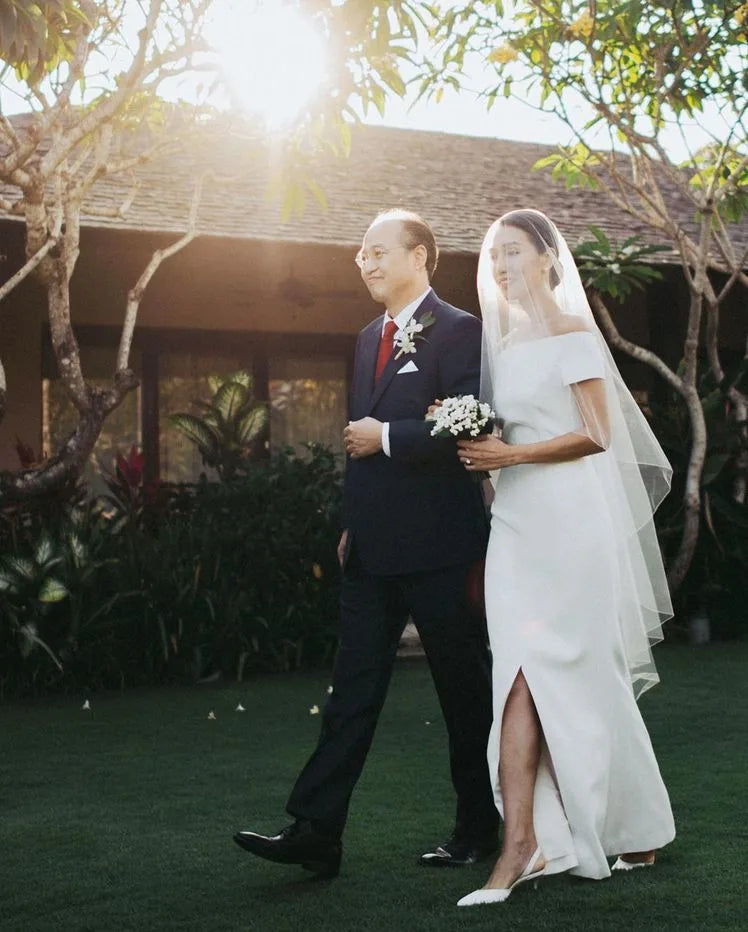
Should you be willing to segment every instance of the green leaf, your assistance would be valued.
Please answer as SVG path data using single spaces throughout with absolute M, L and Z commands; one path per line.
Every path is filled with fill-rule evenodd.
M 0 567 L 0 592 L 13 592 L 17 591 L 19 581 L 17 576 L 4 568 Z
M 321 208 L 326 210 L 328 206 L 328 201 L 325 193 L 321 186 L 312 178 L 307 178 L 306 182 L 307 186 L 317 201 Z
M 55 549 L 53 541 L 48 533 L 43 532 L 40 536 L 35 549 L 35 559 L 38 564 L 42 566 L 52 559 Z
M 59 580 L 52 577 L 47 577 L 40 588 L 38 595 L 38 600 L 43 603 L 54 603 L 64 600 L 69 594 L 65 585 Z
M 215 435 L 202 420 L 188 413 L 177 413 L 169 416 L 168 421 L 189 439 L 197 445 L 203 455 L 214 452 L 216 441 Z
M 214 394 L 217 392 L 223 383 L 224 377 L 216 374 L 212 374 L 207 377 L 207 382 L 211 392 Z
M 80 538 L 76 534 L 72 534 L 69 539 L 69 546 L 72 556 L 74 564 L 77 568 L 83 567 L 87 559 L 87 547 Z
M 235 418 L 237 414 L 247 400 L 247 391 L 246 387 L 235 381 L 227 381 L 220 387 L 213 400 L 213 404 L 220 414 L 226 424 L 230 424 Z
M 237 437 L 243 443 L 248 443 L 260 435 L 266 426 L 268 419 L 268 413 L 267 408 L 263 405 L 259 404 L 253 408 L 241 419 L 237 428 Z
M 227 380 L 238 383 L 243 386 L 251 393 L 253 385 L 253 377 L 251 371 L 243 369 L 232 373 Z
M 29 582 L 33 581 L 37 574 L 37 568 L 33 562 L 26 558 L 14 555 L 8 555 L 4 557 L 5 567 L 22 580 Z

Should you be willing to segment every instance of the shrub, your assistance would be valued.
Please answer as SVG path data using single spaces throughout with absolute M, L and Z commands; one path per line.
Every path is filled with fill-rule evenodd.
M 287 671 L 328 661 L 334 649 L 337 623 L 338 570 L 336 560 L 340 479 L 333 454 L 312 446 L 306 459 L 287 451 L 251 465 L 232 481 L 126 492 L 124 485 L 139 478 L 120 466 L 105 500 L 68 505 L 56 519 L 45 522 L 40 514 L 5 520 L 3 561 L 40 557 L 22 594 L 8 586 L 0 594 L 0 689 L 5 693 L 192 681 L 218 674 L 241 678 L 251 670 Z M 49 575 L 59 583 L 54 604 L 33 598 Z M 43 644 L 28 638 L 32 630 Z

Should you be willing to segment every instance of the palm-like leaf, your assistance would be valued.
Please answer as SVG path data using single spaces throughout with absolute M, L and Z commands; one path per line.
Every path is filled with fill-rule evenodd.
M 170 423 L 198 446 L 201 453 L 204 457 L 214 454 L 218 438 L 214 429 L 203 419 L 187 413 L 177 413 L 169 416 Z
M 617 299 L 624 298 L 635 288 L 642 289 L 646 282 L 663 279 L 660 271 L 644 264 L 644 259 L 669 247 L 659 245 L 643 245 L 638 235 L 628 237 L 619 245 L 614 242 L 598 227 L 591 225 L 589 229 L 593 238 L 578 245 L 574 251 L 575 257 L 579 263 L 579 271 L 585 285 Z
M 81 539 L 77 534 L 71 534 L 69 540 L 69 546 L 75 568 L 81 568 L 87 560 L 87 548 Z
M 235 381 L 228 381 L 220 387 L 213 400 L 213 406 L 220 414 L 225 424 L 230 425 L 237 415 L 237 414 L 246 403 L 248 399 L 248 393 L 246 387 Z
M 223 383 L 225 379 L 221 375 L 212 374 L 207 377 L 208 385 L 212 394 L 216 393 Z M 199 402 L 197 403 L 201 405 L 206 403 Z
M 261 404 L 257 404 L 244 415 L 237 426 L 237 435 L 239 440 L 245 444 L 255 440 L 264 430 L 268 420 L 268 414 L 267 407 Z
M 15 555 L 6 555 L 4 558 L 5 568 L 15 575 L 18 581 L 30 582 L 33 581 L 37 573 L 37 568 L 33 561 L 23 557 Z
M 249 370 L 238 370 L 230 375 L 229 380 L 241 384 L 247 390 L 247 394 L 251 396 L 253 389 L 253 376 Z
M 37 597 L 39 601 L 46 604 L 58 602 L 63 600 L 69 595 L 68 590 L 63 582 L 53 577 L 47 577 L 42 584 Z
M 49 534 L 44 531 L 40 536 L 37 542 L 34 553 L 34 557 L 37 563 L 42 567 L 51 560 L 55 552 L 55 546 Z
M 256 402 L 252 394 L 253 379 L 249 371 L 242 370 L 224 377 L 210 376 L 207 381 L 214 394 L 209 401 L 199 401 L 194 404 L 201 411 L 200 415 L 177 413 L 169 417 L 170 422 L 198 447 L 205 464 L 215 467 L 222 479 L 231 479 L 251 451 L 250 445 L 264 429 L 268 417 L 265 404 Z
M 0 566 L 0 592 L 4 592 L 13 593 L 17 591 L 19 583 L 18 575 L 3 566 Z

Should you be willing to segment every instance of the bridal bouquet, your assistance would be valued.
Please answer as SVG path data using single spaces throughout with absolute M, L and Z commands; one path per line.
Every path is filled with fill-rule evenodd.
M 440 404 L 428 418 L 434 422 L 430 436 L 439 437 L 451 436 L 458 439 L 471 439 L 491 432 L 494 425 L 495 414 L 487 403 L 481 402 L 471 394 L 467 395 L 451 397 L 442 400 Z

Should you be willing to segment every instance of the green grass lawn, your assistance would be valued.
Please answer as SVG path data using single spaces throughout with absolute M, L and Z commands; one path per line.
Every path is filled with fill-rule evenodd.
M 748 776 L 748 643 L 699 648 L 661 646 L 657 659 L 663 683 L 644 697 L 642 705 L 675 810 L 679 838 L 661 854 L 657 867 L 594 883 L 561 876 L 518 891 L 506 905 L 457 910 L 456 899 L 485 881 L 487 865 L 449 872 L 418 867 L 417 856 L 450 833 L 453 800 L 447 769 L 445 732 L 426 664 L 418 660 L 399 664 L 366 769 L 353 800 L 341 877 L 328 883 L 310 882 L 305 871 L 252 859 L 230 839 L 237 828 L 275 830 L 287 822 L 283 809 L 289 787 L 316 741 L 320 720 L 308 709 L 325 702 L 326 674 L 265 677 L 233 687 L 153 690 L 91 697 L 92 712 L 81 711 L 82 696 L 0 706 L 0 929 L 22 932 L 114 932 L 160 930 L 447 930 L 507 928 L 513 930 L 745 930 L 748 926 L 746 863 Z M 240 701 L 247 712 L 233 711 Z

